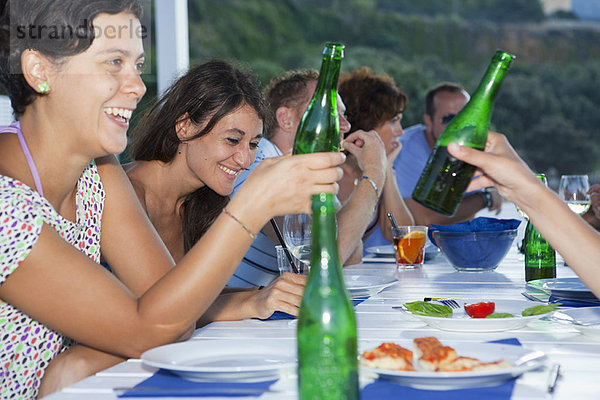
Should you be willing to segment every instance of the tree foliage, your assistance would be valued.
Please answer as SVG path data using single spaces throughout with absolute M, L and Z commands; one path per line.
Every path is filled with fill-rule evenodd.
M 440 81 L 457 81 L 470 91 L 474 91 L 495 49 L 501 48 L 516 54 L 517 58 L 498 96 L 492 121 L 495 130 L 505 133 L 534 170 L 543 171 L 552 167 L 561 174 L 578 171 L 590 173 L 599 168 L 600 113 L 595 111 L 600 105 L 600 29 L 572 22 L 568 25 L 544 19 L 541 3 L 530 0 L 284 0 L 190 0 L 191 55 L 194 63 L 213 58 L 236 60 L 251 69 L 265 85 L 275 75 L 291 68 L 319 68 L 321 51 L 324 41 L 338 40 L 346 44 L 346 54 L 342 68 L 348 70 L 367 65 L 377 72 L 390 74 L 409 96 L 410 103 L 403 120 L 404 127 L 421 121 L 424 109 L 423 100 L 427 89 Z

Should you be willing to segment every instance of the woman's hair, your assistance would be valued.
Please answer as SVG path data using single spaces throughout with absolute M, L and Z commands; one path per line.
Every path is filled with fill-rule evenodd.
M 352 127 L 346 135 L 357 130 L 371 130 L 380 124 L 392 119 L 398 114 L 404 112 L 408 104 L 408 97 L 395 83 L 392 77 L 385 75 L 375 75 L 369 67 L 362 68 L 343 74 L 340 78 L 338 90 L 346 106 L 346 116 Z
M 21 54 L 28 49 L 36 50 L 58 64 L 65 58 L 79 54 L 85 51 L 91 46 L 96 34 L 93 23 L 94 19 L 101 13 L 116 14 L 123 12 L 130 13 L 141 19 L 142 8 L 138 0 L 0 0 L 0 82 L 8 92 L 16 117 L 20 116 L 37 97 L 44 95 L 38 93 L 28 84 L 23 75 L 21 67 Z
M 198 133 L 185 140 L 192 140 L 210 133 L 217 123 L 224 117 L 247 105 L 254 109 L 263 123 L 269 118 L 263 98 L 257 84 L 249 74 L 223 61 L 214 60 L 191 68 L 187 73 L 175 82 L 140 121 L 134 130 L 129 153 L 134 160 L 149 161 L 156 160 L 167 163 L 171 162 L 176 156 L 180 142 L 176 130 L 177 123 L 183 118 L 189 118 L 192 123 L 199 128 Z M 184 248 L 186 252 L 196 243 L 218 216 L 229 200 L 229 196 L 220 196 L 209 187 L 205 186 L 186 196 L 181 210 L 184 235 Z

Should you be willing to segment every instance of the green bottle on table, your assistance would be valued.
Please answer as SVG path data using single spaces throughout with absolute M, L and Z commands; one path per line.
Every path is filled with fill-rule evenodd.
M 412 194 L 412 198 L 419 203 L 433 210 L 448 216 L 454 215 L 475 170 L 474 166 L 456 159 L 448 154 L 447 145 L 452 142 L 478 149 L 484 149 L 495 99 L 506 74 L 515 56 L 503 51 L 497 51 L 492 59 L 487 71 L 471 99 L 459 113 L 450 121 L 438 140 L 418 181 Z
M 352 303 L 345 287 L 342 270 L 337 248 L 337 237 L 336 208 L 331 194 L 319 194 L 313 202 L 313 219 L 311 269 L 299 312 L 297 335 L 298 357 L 299 400 L 351 399 L 355 400 L 359 398 L 357 338 L 356 321 Z
M 312 207 L 311 269 L 299 311 L 297 334 L 298 358 L 298 387 L 300 400 L 338 400 L 359 398 L 357 339 L 356 322 L 353 306 L 345 286 L 337 243 L 337 225 L 334 195 L 321 193 L 313 196 Z M 327 43 L 323 52 L 323 60 L 315 92 L 296 134 L 293 153 L 298 154 L 339 150 L 339 125 L 337 109 L 337 84 L 344 47 L 337 43 Z
M 525 280 L 528 281 L 540 279 L 552 278 L 556 278 L 556 252 L 552 247 L 538 231 L 529 219 L 525 231 L 523 246 L 525 255 Z M 546 178 L 544 174 L 537 174 L 537 177 L 545 184 L 547 184 Z

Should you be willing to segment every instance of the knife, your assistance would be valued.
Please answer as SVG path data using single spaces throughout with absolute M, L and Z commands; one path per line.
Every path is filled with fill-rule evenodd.
M 554 390 L 556 386 L 558 379 L 560 376 L 560 365 L 558 364 L 554 364 L 549 373 L 549 375 L 547 381 L 547 392 L 551 394 Z

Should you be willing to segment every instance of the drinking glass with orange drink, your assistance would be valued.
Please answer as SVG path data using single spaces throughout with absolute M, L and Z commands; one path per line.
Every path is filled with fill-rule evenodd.
M 427 231 L 428 227 L 424 226 L 400 226 L 396 227 L 392 227 L 394 249 L 398 268 L 414 268 L 422 266 L 424 259 L 424 250 L 427 238 Z

